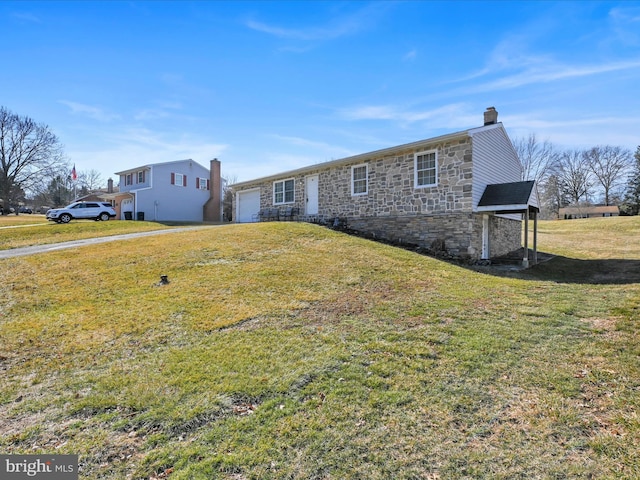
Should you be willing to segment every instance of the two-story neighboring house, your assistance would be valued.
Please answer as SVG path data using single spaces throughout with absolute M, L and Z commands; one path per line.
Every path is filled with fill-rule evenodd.
M 215 159 L 211 161 L 211 171 L 191 159 L 145 165 L 118 172 L 120 185 L 119 192 L 115 197 L 115 206 L 118 218 L 138 220 L 199 222 L 206 221 L 220 221 L 220 201 L 221 195 L 220 162 Z
M 488 259 L 518 250 L 522 245 L 522 218 L 526 220 L 538 210 L 534 182 L 521 182 L 522 170 L 516 153 L 502 124 L 497 122 L 497 111 L 492 107 L 485 112 L 483 126 L 372 152 L 332 161 L 233 185 L 235 193 L 235 219 L 239 222 L 251 222 L 260 209 L 292 207 L 298 209 L 303 219 L 345 219 L 349 228 L 383 239 L 419 245 L 428 248 L 439 245 L 452 255 L 474 259 Z

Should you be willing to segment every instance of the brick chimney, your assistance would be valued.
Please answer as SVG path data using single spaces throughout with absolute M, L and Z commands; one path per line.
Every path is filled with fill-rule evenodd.
M 107 184 L 107 193 L 113 193 L 113 179 L 111 178 L 109 178 Z
M 203 219 L 207 222 L 222 222 L 222 192 L 221 169 L 221 163 L 217 158 L 210 161 L 210 197 L 203 207 Z
M 498 117 L 498 113 L 495 108 L 496 107 L 488 107 L 484 113 L 484 126 L 489 125 L 496 124 L 497 122 Z

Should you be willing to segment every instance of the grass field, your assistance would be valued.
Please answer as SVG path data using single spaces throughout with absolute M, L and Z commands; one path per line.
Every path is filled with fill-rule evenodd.
M 640 217 L 540 223 L 539 249 L 560 256 L 521 273 L 470 269 L 315 226 L 288 222 L 238 225 L 131 240 L 0 261 L 0 452 L 80 454 L 81 478 L 262 479 L 640 478 L 640 345 L 638 334 L 640 303 Z M 0 233 L 7 240 L 21 229 L 6 229 Z M 169 285 L 158 285 L 159 275 L 168 275 Z
M 119 221 L 98 222 L 87 220 L 74 220 L 67 224 L 59 224 L 47 221 L 43 215 L 14 215 L 0 216 L 0 250 L 10 249 L 28 246 L 50 244 L 82 239 L 115 235 L 172 228 L 166 224 L 155 222 Z

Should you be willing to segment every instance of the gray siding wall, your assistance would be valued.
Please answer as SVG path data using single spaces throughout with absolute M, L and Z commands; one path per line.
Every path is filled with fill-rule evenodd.
M 209 191 L 196 188 L 196 178 L 209 179 L 209 170 L 194 162 L 183 161 L 152 165 L 149 175 L 149 186 L 136 190 L 136 210 L 133 215 L 137 216 L 137 212 L 144 212 L 145 220 L 164 221 L 184 221 L 203 222 L 203 206 L 209 198 Z M 187 186 L 171 185 L 171 172 L 186 175 L 187 179 Z
M 508 183 L 521 181 L 522 177 L 521 166 L 511 142 L 500 124 L 499 126 L 474 133 L 472 138 L 474 158 L 473 169 L 473 208 L 475 209 L 487 185 L 492 184 Z

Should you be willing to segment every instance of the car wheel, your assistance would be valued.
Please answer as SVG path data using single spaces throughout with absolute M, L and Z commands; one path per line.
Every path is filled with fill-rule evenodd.
M 110 217 L 109 216 L 106 212 L 104 212 L 100 214 L 99 219 L 102 221 L 108 221 Z
M 59 218 L 61 223 L 69 223 L 72 218 L 70 214 L 66 213 L 63 213 Z

